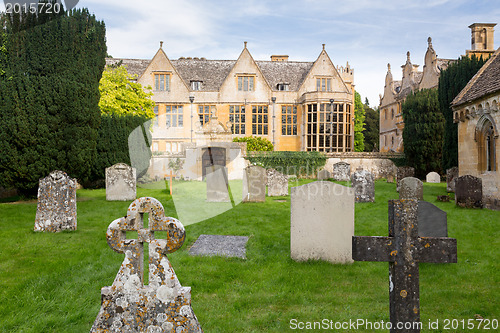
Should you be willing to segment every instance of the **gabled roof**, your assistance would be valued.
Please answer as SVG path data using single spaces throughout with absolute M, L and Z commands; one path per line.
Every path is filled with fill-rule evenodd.
M 191 81 L 202 81 L 202 91 L 218 91 L 231 70 L 237 61 L 231 60 L 216 60 L 194 59 L 179 59 L 170 61 L 175 68 L 188 87 L 190 87 Z
M 484 96 L 500 91 L 500 48 L 499 48 L 468 83 L 460 93 L 455 98 L 452 102 L 452 106 L 455 107 L 475 100 Z
M 149 65 L 151 61 L 152 60 L 136 59 L 113 58 L 106 58 L 106 66 L 116 65 L 121 62 L 123 66 L 124 65 L 127 66 L 127 70 L 129 74 L 136 75 L 138 79 L 144 72 Z
M 314 63 L 312 62 L 293 62 L 285 61 L 281 62 L 271 61 L 255 61 L 273 90 L 277 90 L 277 85 L 280 83 L 285 83 L 289 84 L 289 91 L 297 91 L 311 69 Z

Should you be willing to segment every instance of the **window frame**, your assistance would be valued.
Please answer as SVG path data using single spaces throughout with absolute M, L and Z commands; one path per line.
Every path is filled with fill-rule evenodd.
M 171 79 L 171 73 L 167 72 L 154 72 L 153 75 L 153 80 L 154 92 L 168 92 L 170 91 Z
M 179 128 L 184 127 L 183 119 L 184 111 L 183 105 L 175 104 L 166 104 L 165 107 L 165 124 L 167 128 Z M 171 123 L 173 118 L 175 121 L 174 125 L 170 124 L 169 125 L 169 120 Z
M 298 116 L 297 105 L 291 104 L 285 104 L 281 106 L 281 136 L 298 136 Z
M 265 136 L 269 135 L 269 110 L 268 105 L 251 105 L 251 112 L 252 116 L 251 120 L 252 130 L 252 135 L 260 135 Z
M 231 122 L 232 126 L 231 128 L 232 134 L 239 135 L 246 135 L 246 107 L 243 103 L 239 105 L 230 105 L 229 110 L 229 121 Z
M 256 75 L 248 74 L 238 74 L 237 77 L 236 81 L 237 85 L 237 90 L 240 91 L 247 92 L 251 92 L 255 91 L 255 79 Z

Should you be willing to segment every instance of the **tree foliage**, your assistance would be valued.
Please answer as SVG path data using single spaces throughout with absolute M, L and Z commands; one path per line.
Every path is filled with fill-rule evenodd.
M 326 155 L 316 151 L 304 152 L 306 151 L 273 151 L 271 152 L 259 152 L 246 157 L 253 164 L 259 165 L 265 168 L 273 168 L 284 174 L 300 176 L 311 175 L 316 175 L 317 171 L 326 165 Z
M 364 106 L 365 110 L 365 128 L 363 132 L 364 136 L 364 151 L 368 152 L 379 151 L 379 109 L 375 110 L 370 107 L 367 99 Z
M 100 82 L 99 89 L 101 96 L 99 104 L 102 114 L 111 115 L 122 115 L 126 114 L 131 115 L 144 116 L 148 118 L 154 118 L 155 115 L 153 111 L 155 104 L 150 98 L 153 94 L 150 87 L 146 87 L 147 92 L 143 88 L 141 84 L 130 81 L 135 78 L 129 74 L 125 66 L 107 67 L 104 71 Z
M 260 137 L 242 137 L 240 138 L 235 138 L 234 137 L 233 142 L 246 142 L 247 144 L 247 151 L 271 151 L 275 150 L 273 145 L 268 139 Z
M 415 168 L 415 172 L 416 176 L 422 178 L 429 172 L 434 171 L 440 173 L 441 169 L 442 143 L 444 128 L 444 118 L 439 108 L 438 93 L 437 89 L 424 89 L 408 95 L 402 106 L 402 110 L 405 126 L 403 132 L 404 151 L 408 164 Z
M 363 132 L 365 128 L 365 109 L 361 99 L 361 95 L 357 92 L 355 92 L 354 119 L 354 149 L 356 152 L 360 152 L 364 151 L 364 136 Z
M 0 185 L 8 188 L 13 187 L 26 194 L 35 193 L 39 178 L 45 177 L 54 169 L 64 170 L 71 176 L 83 180 L 89 179 L 96 154 L 97 130 L 100 122 L 99 97 L 98 87 L 105 61 L 106 48 L 104 23 L 99 21 L 85 9 L 78 9 L 68 13 L 54 14 L 47 13 L 18 15 L 5 15 L 4 46 L 4 60 L 0 60 L 7 75 L 0 75 L 0 138 L 2 154 L 0 154 Z
M 457 61 L 451 64 L 446 70 L 442 71 L 440 75 L 438 91 L 439 97 L 439 106 L 445 120 L 445 126 L 443 142 L 442 168 L 445 170 L 458 165 L 458 124 L 453 123 L 453 111 L 451 108 L 451 101 L 457 96 L 470 80 L 484 64 L 486 60 L 477 59 L 474 55 L 472 58 L 463 56 Z

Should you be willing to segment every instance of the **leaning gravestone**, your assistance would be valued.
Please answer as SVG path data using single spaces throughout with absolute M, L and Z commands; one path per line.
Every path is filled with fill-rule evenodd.
M 354 196 L 353 189 L 332 182 L 322 181 L 318 181 L 301 186 L 292 188 L 291 197 L 291 258 L 296 261 L 315 260 L 324 260 L 334 263 L 352 263 L 352 257 L 351 238 L 354 234 Z
M 109 225 L 106 235 L 109 246 L 117 252 L 125 254 L 125 258 L 117 275 L 112 285 L 101 289 L 101 308 L 93 325 L 90 332 L 203 332 L 191 306 L 191 287 L 182 287 L 166 255 L 175 252 L 183 245 L 185 238 L 185 228 L 177 219 L 165 216 L 164 209 L 160 202 L 153 198 L 145 197 L 136 200 L 129 206 L 126 217 L 115 220 Z M 143 255 L 148 255 L 144 250 L 144 243 L 149 244 L 149 286 L 144 284 Z M 160 230 L 168 233 L 167 239 L 156 239 L 154 234 Z M 125 236 L 127 231 L 136 231 L 139 239 L 129 239 Z M 148 228 L 143 224 L 146 213 L 149 217 Z
M 331 175 L 331 174 L 328 170 L 324 169 L 322 169 L 322 170 L 318 172 L 317 179 L 320 180 L 326 180 L 330 178 L 332 178 Z
M 452 167 L 454 168 L 447 169 L 446 173 L 447 183 L 447 192 L 455 192 L 455 183 L 456 177 L 457 179 L 459 175 L 459 171 L 458 167 Z
M 456 178 L 455 183 L 455 202 L 457 206 L 468 208 L 483 208 L 482 195 L 482 179 L 471 175 L 465 175 L 460 177 Z
M 243 178 L 243 202 L 265 202 L 266 190 L 266 182 L 267 174 L 265 169 L 259 166 L 251 165 L 244 169 Z
M 343 162 L 339 162 L 334 164 L 333 165 L 333 178 L 338 181 L 349 181 L 350 179 L 351 167 L 349 163 Z
M 249 237 L 245 236 L 210 235 L 200 235 L 193 245 L 189 250 L 189 254 L 203 256 L 213 256 L 236 257 L 246 259 L 246 251 L 245 247 Z
M 136 169 L 129 166 L 129 165 L 123 163 L 119 163 L 105 169 L 106 179 L 106 200 L 111 201 L 132 201 L 136 199 Z
M 447 228 L 447 213 L 431 203 L 424 201 L 418 201 L 418 233 L 419 237 L 448 237 Z
M 227 168 L 223 166 L 217 165 L 207 167 L 206 172 L 206 188 L 207 202 L 230 202 L 229 192 L 228 185 L 228 181 Z
M 397 169 L 396 180 L 397 190 L 399 193 L 401 179 L 402 180 L 407 177 L 414 177 L 414 169 L 413 167 L 409 167 L 405 166 L 407 167 L 398 167 Z
M 457 263 L 457 240 L 450 238 L 419 237 L 418 200 L 412 200 L 395 200 L 389 201 L 389 237 L 381 237 L 359 236 L 352 237 L 352 244 L 353 260 L 358 261 L 366 261 L 389 262 L 389 271 L 390 319 L 392 326 L 390 332 L 406 333 L 411 332 L 420 332 L 420 324 L 419 271 L 419 262 L 438 263 Z
M 267 180 L 268 186 L 268 196 L 272 197 L 273 196 L 288 196 L 288 177 L 274 169 L 268 169 L 267 173 L 268 181 Z
M 439 174 L 435 172 L 431 172 L 426 175 L 426 182 L 429 183 L 440 183 L 441 179 Z
M 77 180 L 70 177 L 63 171 L 57 170 L 50 173 L 49 176 L 39 180 L 38 197 L 37 211 L 35 220 L 34 231 L 42 231 L 57 232 L 65 230 L 77 230 L 77 224 L 76 189 Z
M 412 199 L 423 200 L 423 183 L 419 179 L 412 177 L 406 177 L 400 181 L 399 199 Z
M 355 192 L 355 202 L 374 202 L 375 196 L 374 179 L 373 175 L 369 172 L 364 170 L 358 170 L 352 174 L 351 179 L 352 187 Z

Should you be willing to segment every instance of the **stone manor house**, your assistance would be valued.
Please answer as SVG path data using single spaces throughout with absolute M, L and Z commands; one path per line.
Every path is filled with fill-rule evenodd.
M 307 62 L 290 61 L 288 55 L 272 55 L 270 61 L 255 61 L 245 43 L 238 60 L 210 60 L 203 58 L 189 58 L 169 59 L 160 42 L 160 48 L 151 60 L 107 58 L 107 65 L 120 63 L 127 66 L 129 73 L 137 75 L 137 83 L 152 87 L 156 117 L 153 128 L 152 148 L 154 156 L 152 169 L 153 174 L 160 175 L 167 172 L 167 157 L 182 156 L 188 165 L 183 171 L 185 177 L 199 179 L 204 175 L 206 166 L 217 164 L 227 166 L 230 175 L 241 166 L 231 165 L 242 146 L 231 142 L 234 137 L 254 136 L 266 138 L 274 144 L 274 150 L 286 151 L 353 152 L 354 145 L 354 74 L 348 63 L 345 67 L 334 65 L 324 47 L 315 61 Z
M 401 107 L 403 102 L 409 94 L 420 89 L 437 88 L 441 71 L 446 69 L 452 59 L 446 59 L 438 58 L 433 46 L 430 36 L 428 42 L 428 47 L 424 59 L 423 71 L 418 71 L 419 65 L 413 64 L 410 59 L 410 52 L 407 52 L 407 61 L 402 67 L 402 80 L 394 80 L 391 71 L 391 67 L 389 63 L 385 81 L 384 93 L 380 100 L 380 127 L 379 131 L 380 135 L 380 152 L 403 152 L 404 148 L 402 135 L 404 124 Z M 474 55 L 479 58 L 487 58 L 495 51 L 494 46 L 494 26 L 497 24 L 481 23 L 475 23 L 469 26 L 471 30 L 471 50 L 466 50 L 466 56 L 471 57 Z

